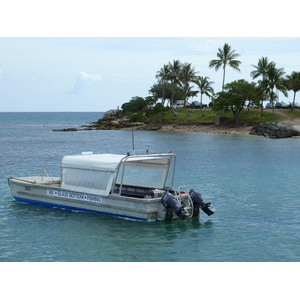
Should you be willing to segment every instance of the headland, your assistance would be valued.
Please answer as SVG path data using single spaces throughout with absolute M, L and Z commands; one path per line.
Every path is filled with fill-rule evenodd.
M 286 111 L 276 111 L 277 120 L 264 122 L 266 121 L 262 117 L 261 121 L 257 116 L 261 116 L 259 114 L 255 114 L 255 120 L 244 120 L 236 124 L 235 124 L 226 117 L 218 117 L 214 114 L 210 114 L 210 119 L 206 118 L 205 121 L 192 119 L 180 119 L 175 117 L 172 119 L 165 119 L 161 117 L 156 121 L 138 122 L 130 120 L 127 116 L 123 116 L 121 110 L 110 110 L 105 113 L 103 117 L 95 122 L 93 122 L 88 125 L 84 125 L 80 128 L 55 129 L 52 131 L 71 131 L 94 130 L 129 130 L 152 131 L 185 132 L 196 132 L 218 134 L 243 135 L 259 135 L 271 138 L 277 138 L 296 137 L 300 136 L 300 117 L 296 115 L 291 114 Z

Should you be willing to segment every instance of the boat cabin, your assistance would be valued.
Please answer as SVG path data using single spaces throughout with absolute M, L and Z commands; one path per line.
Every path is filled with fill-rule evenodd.
M 152 195 L 154 190 L 162 190 L 167 188 L 167 182 L 172 188 L 173 184 L 176 160 L 176 156 L 172 153 L 162 154 L 130 155 L 100 154 L 84 153 L 80 155 L 63 156 L 61 170 L 61 188 L 80 193 L 96 194 L 102 196 L 107 196 L 110 194 L 116 194 L 133 197 L 142 198 Z

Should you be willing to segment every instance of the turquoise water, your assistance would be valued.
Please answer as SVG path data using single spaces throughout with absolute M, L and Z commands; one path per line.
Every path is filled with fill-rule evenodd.
M 135 132 L 135 154 L 145 153 L 149 143 L 151 153 L 172 150 L 177 156 L 177 173 L 175 179 L 176 186 L 183 185 L 200 190 L 205 201 L 211 201 L 216 209 L 215 214 L 209 217 L 203 213 L 197 218 L 180 221 L 146 223 L 121 219 L 103 215 L 76 212 L 16 202 L 11 196 L 7 182 L 8 177 L 40 175 L 43 167 L 47 166 L 53 176 L 59 176 L 59 166 L 62 155 L 78 154 L 87 151 L 123 154 L 132 150 L 131 131 L 104 131 L 54 132 L 52 129 L 80 126 L 95 121 L 103 115 L 102 113 L 0 113 L 0 261 L 35 262 L 61 261 L 66 262 L 134 262 L 138 261 L 157 262 L 300 262 L 300 174 L 299 165 L 300 139 L 271 140 L 260 137 L 176 132 Z

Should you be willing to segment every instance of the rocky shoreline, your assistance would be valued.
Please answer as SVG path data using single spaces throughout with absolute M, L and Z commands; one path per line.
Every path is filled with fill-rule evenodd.
M 267 122 L 259 124 L 255 126 L 251 129 L 250 134 L 256 135 L 260 135 L 265 137 L 274 139 L 277 138 L 288 138 L 300 136 L 299 126 L 294 124 L 290 122 L 280 121 L 276 121 L 274 122 Z
M 253 126 L 246 125 L 234 126 L 227 124 L 218 125 L 214 123 L 204 123 L 182 124 L 147 124 L 140 122 L 130 122 L 126 117 L 122 117 L 121 110 L 108 110 L 101 119 L 88 125 L 84 125 L 80 128 L 53 129 L 53 131 L 71 131 L 94 130 L 134 130 L 180 132 L 196 132 L 220 134 L 243 135 L 257 135 L 269 138 L 281 138 L 296 137 L 300 136 L 300 122 L 295 123 L 282 121 L 261 123 L 257 125 Z

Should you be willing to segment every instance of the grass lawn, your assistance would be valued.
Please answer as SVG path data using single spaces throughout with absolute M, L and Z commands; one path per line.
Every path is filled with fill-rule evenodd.
M 188 109 L 188 112 L 192 114 L 188 116 L 185 109 L 176 109 L 177 116 L 173 115 L 171 110 L 160 113 L 153 116 L 149 117 L 149 121 L 154 122 L 159 122 L 161 119 L 161 122 L 166 123 L 213 123 L 215 122 L 215 117 L 219 116 L 223 116 L 221 112 L 217 112 L 213 110 L 209 108 L 207 109 L 203 109 L 204 116 L 201 115 L 200 109 Z M 265 110 L 262 116 L 260 109 L 244 109 L 240 114 L 239 119 L 239 123 L 258 123 L 262 122 L 273 121 L 273 113 Z M 231 111 L 227 111 L 224 116 L 227 117 L 229 122 L 233 122 L 233 114 Z M 275 120 L 284 120 L 285 118 L 281 115 L 277 115 L 275 109 Z M 300 111 L 295 112 L 290 112 L 295 114 L 299 113 L 300 118 Z
M 297 110 L 289 111 L 287 112 L 295 116 L 300 117 L 300 111 L 298 108 Z

